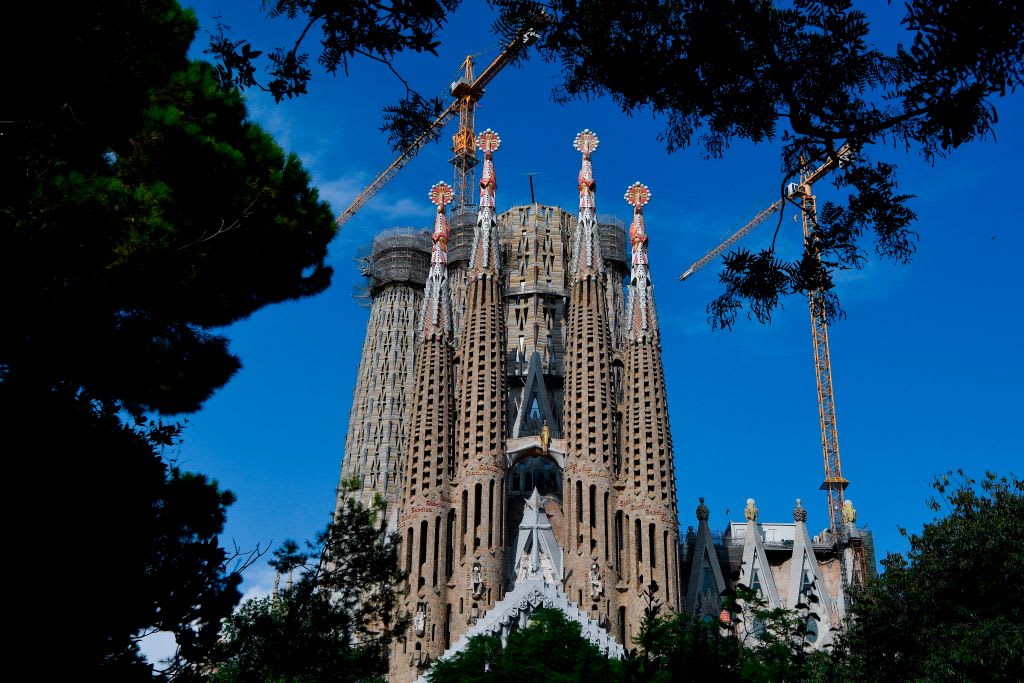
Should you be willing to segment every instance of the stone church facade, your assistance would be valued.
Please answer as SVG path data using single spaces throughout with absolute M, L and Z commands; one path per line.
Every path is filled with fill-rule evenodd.
M 580 625 L 582 633 L 610 656 L 621 656 L 639 630 L 645 604 L 642 594 L 656 585 L 656 597 L 666 610 L 714 617 L 718 594 L 753 571 L 771 574 L 757 521 L 713 540 L 701 509 L 699 528 L 680 541 L 673 452 L 643 209 L 652 194 L 638 182 L 627 189 L 625 197 L 633 212 L 632 225 L 597 213 L 597 185 L 591 159 L 599 143 L 595 134 L 583 130 L 573 142 L 581 157 L 577 212 L 536 204 L 499 210 L 495 164 L 500 138 L 488 129 L 477 138 L 484 157 L 478 206 L 446 211 L 453 191 L 441 182 L 428 195 L 437 208 L 433 231 L 392 231 L 378 236 L 363 269 L 370 282 L 370 316 L 351 413 L 339 496 L 384 504 L 390 528 L 401 536 L 404 568 L 409 574 L 404 604 L 413 624 L 392 652 L 390 681 L 415 681 L 439 658 L 462 648 L 470 636 L 483 632 L 503 636 L 525 624 L 531 611 L 540 606 L 558 607 Z M 819 566 L 804 528 L 796 525 L 798 564 Z M 821 568 L 800 574 L 795 591 L 806 590 L 806 575 L 825 591 Z M 830 597 L 822 603 L 835 609 L 823 615 L 833 624 L 842 606 Z M 784 603 L 773 583 L 764 585 L 775 605 Z M 750 547 L 745 565 L 736 547 Z

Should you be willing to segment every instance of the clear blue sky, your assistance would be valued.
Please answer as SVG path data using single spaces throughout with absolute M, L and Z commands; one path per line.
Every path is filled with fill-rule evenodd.
M 739 518 L 747 496 L 756 499 L 764 520 L 789 521 L 795 497 L 803 498 L 814 530 L 827 525 L 811 340 L 806 300 L 792 297 L 770 327 L 743 320 L 732 333 L 710 330 L 704 306 L 720 292 L 715 263 L 684 284 L 676 279 L 684 268 L 771 201 L 780 181 L 778 146 L 737 144 L 722 160 L 705 161 L 696 149 L 668 155 L 657 138 L 663 124 L 645 112 L 627 118 L 609 101 L 553 104 L 550 91 L 558 82 L 558 66 L 535 60 L 499 75 L 480 104 L 476 128 L 493 127 L 504 139 L 496 158 L 499 210 L 530 201 L 526 172 L 536 172 L 537 201 L 574 208 L 579 158 L 570 146 L 575 132 L 590 127 L 602 140 L 594 159 L 599 212 L 630 217 L 622 192 L 636 179 L 650 186 L 654 196 L 646 211 L 652 269 L 661 323 L 683 529 L 693 523 L 698 495 L 707 497 L 713 529 Z M 905 268 L 873 259 L 864 270 L 839 276 L 839 293 L 850 317 L 830 330 L 843 469 L 861 521 L 874 529 L 879 554 L 906 548 L 896 526 L 916 530 L 931 517 L 924 504 L 932 476 L 950 468 L 1024 473 L 1021 427 L 1020 259 L 1024 248 L 1019 162 L 1024 150 L 1024 99 L 1019 94 L 999 100 L 998 139 L 972 145 L 931 167 L 915 156 L 896 153 L 903 190 L 917 195 L 919 249 L 913 263 Z M 428 147 L 346 226 L 330 249 L 335 279 L 328 292 L 311 299 L 271 307 L 225 330 L 244 368 L 190 420 L 180 456 L 186 467 L 209 474 L 237 494 L 224 538 L 246 547 L 314 535 L 332 512 L 359 354 L 368 315 L 350 296 L 360 281 L 353 256 L 378 230 L 397 225 L 429 226 L 434 211 L 425 193 L 436 180 L 452 181 L 447 144 Z M 381 107 L 402 95 L 402 87 L 379 63 L 353 62 L 349 77 L 316 76 L 310 95 L 278 105 L 258 94 L 249 96 L 251 115 L 305 162 L 336 214 L 394 158 L 379 130 Z M 438 56 L 400 58 L 396 66 L 426 95 L 445 91 L 464 55 L 495 47 L 487 11 L 471 1 L 453 18 Z M 198 57 L 216 15 L 263 49 L 287 44 L 296 35 L 295 26 L 259 17 L 256 2 L 194 2 L 202 27 L 195 51 Z M 892 27 L 881 37 L 898 41 L 898 7 L 872 4 L 873 16 Z M 799 226 L 786 216 L 781 244 L 786 255 L 800 248 Z M 756 249 L 772 237 L 766 226 L 744 243 Z M 818 187 L 819 203 L 837 195 L 826 182 Z M 261 569 L 248 578 L 249 587 L 267 583 Z M 483 66 L 497 53 L 492 49 L 479 57 Z

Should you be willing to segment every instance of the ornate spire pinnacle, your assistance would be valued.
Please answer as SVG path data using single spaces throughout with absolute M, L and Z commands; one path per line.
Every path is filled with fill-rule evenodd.
M 436 271 L 445 267 L 447 263 L 447 246 L 450 235 L 450 229 L 446 214 L 446 207 L 453 200 L 454 194 L 452 188 L 442 180 L 432 186 L 428 194 L 429 199 L 437 208 L 434 230 L 431 236 L 433 243 L 431 259 L 431 276 Z
M 698 521 L 708 521 L 710 515 L 709 508 L 705 505 L 705 501 L 704 497 L 699 497 L 699 504 L 696 510 L 696 514 Z
M 572 271 L 578 278 L 602 272 L 603 266 L 601 257 L 596 212 L 596 184 L 590 159 L 593 152 L 597 149 L 599 142 L 597 135 L 587 129 L 575 135 L 573 147 L 582 154 L 581 168 L 578 179 L 579 197 L 579 214 L 574 239 L 574 255 Z
M 807 513 L 806 509 L 802 506 L 801 499 L 796 499 L 796 505 L 793 510 L 793 516 L 795 522 L 806 522 L 807 518 Z
M 432 242 L 431 266 L 425 286 L 423 315 L 421 317 L 421 333 L 427 336 L 440 335 L 451 336 L 450 298 L 447 291 L 447 246 L 450 234 L 450 228 L 445 212 L 446 207 L 452 200 L 454 195 L 451 187 L 441 180 L 432 186 L 428 194 L 429 199 L 437 208 L 434 229 L 431 235 Z
M 498 240 L 495 215 L 496 177 L 494 170 L 493 153 L 500 147 L 501 139 L 497 133 L 488 128 L 477 136 L 477 146 L 484 154 L 484 162 L 480 182 L 480 196 L 478 216 L 470 262 L 470 272 L 481 272 L 485 270 L 497 271 Z
M 631 341 L 639 341 L 657 335 L 658 329 L 648 262 L 648 241 L 642 209 L 644 205 L 650 201 L 651 193 L 648 187 L 640 182 L 636 182 L 626 189 L 625 199 L 634 209 L 633 221 L 630 228 L 630 239 L 632 246 L 632 260 L 627 309 L 627 319 L 629 323 L 629 337 Z

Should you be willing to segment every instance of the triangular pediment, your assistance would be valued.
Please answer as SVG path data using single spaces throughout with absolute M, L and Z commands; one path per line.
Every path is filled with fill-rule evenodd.
M 720 612 L 722 592 L 726 590 L 726 585 L 708 524 L 702 520 L 698 527 L 687 589 L 685 605 L 686 614 L 702 619 L 708 617 L 717 618 Z
M 763 544 L 759 525 L 753 521 L 748 521 L 746 525 L 743 558 L 743 563 L 741 569 L 740 583 L 758 592 L 769 608 L 777 608 L 782 606 L 779 595 Z
M 519 526 L 514 557 L 512 576 L 516 584 L 526 581 L 539 578 L 550 584 L 560 584 L 563 578 L 563 563 L 562 552 L 555 537 L 538 489 L 534 488 L 532 494 L 525 504 L 522 521 Z
M 814 624 L 808 624 L 815 631 L 808 634 L 808 643 L 814 648 L 819 648 L 831 640 L 831 630 L 837 614 L 834 598 L 830 595 L 822 575 L 820 567 L 814 554 L 812 544 L 804 522 L 799 521 L 795 524 L 794 545 L 787 587 L 789 608 L 815 615 Z
M 531 355 L 526 381 L 512 431 L 512 438 L 540 434 L 544 421 L 548 424 L 552 438 L 560 438 L 560 433 L 553 414 L 550 396 L 546 386 L 541 368 L 541 361 L 540 356 L 536 350 Z

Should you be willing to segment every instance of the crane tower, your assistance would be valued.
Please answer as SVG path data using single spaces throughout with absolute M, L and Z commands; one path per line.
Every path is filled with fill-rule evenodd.
M 849 483 L 841 474 L 835 403 L 832 382 L 826 310 L 822 291 L 816 290 L 809 293 L 809 300 L 819 411 L 825 478 L 821 488 L 827 492 L 830 529 L 836 534 L 843 526 L 844 490 Z M 680 280 L 686 280 L 782 208 L 786 201 L 799 201 L 802 213 L 802 222 L 804 238 L 815 258 L 819 258 L 816 243 L 817 223 L 816 200 L 812 192 L 813 184 L 836 168 L 850 160 L 853 149 L 846 143 L 840 149 L 820 166 L 812 170 L 807 163 L 802 163 L 800 183 L 790 183 L 786 195 L 759 213 L 745 225 L 692 265 L 680 276 Z

